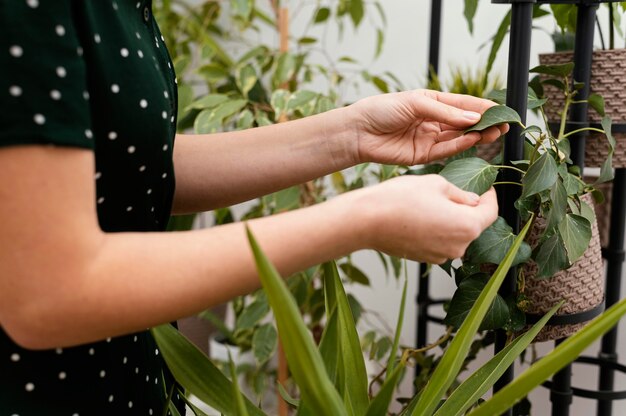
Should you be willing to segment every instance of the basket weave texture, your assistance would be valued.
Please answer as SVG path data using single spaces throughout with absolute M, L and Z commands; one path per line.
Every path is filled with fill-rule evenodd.
M 604 298 L 604 268 L 601 253 L 601 248 L 597 223 L 592 223 L 592 235 L 589 247 L 581 257 L 568 269 L 557 273 L 549 279 L 534 279 L 538 267 L 533 261 L 524 267 L 525 282 L 524 293 L 528 298 L 530 305 L 526 312 L 533 314 L 543 315 L 561 300 L 566 300 L 565 304 L 557 311 L 556 315 L 566 315 L 590 310 L 600 304 Z M 546 325 L 533 341 L 540 342 L 559 339 L 570 335 L 581 329 L 586 323 L 579 323 L 568 325 Z M 538 217 L 528 239 L 528 242 L 534 250 L 538 242 L 540 236 L 546 225 L 546 221 Z M 581 198 L 593 208 L 592 199 L 588 194 Z
M 590 82 L 591 92 L 599 94 L 605 98 L 605 113 L 612 118 L 613 123 L 626 123 L 626 49 L 618 49 L 616 50 L 600 50 L 593 53 L 591 82 Z M 585 154 L 585 165 L 589 167 L 599 167 L 606 160 L 608 153 L 608 145 L 605 135 L 598 133 L 591 133 L 586 137 Z M 549 122 L 555 122 L 560 120 L 559 111 L 563 109 L 564 101 L 563 93 L 555 87 L 550 85 L 544 85 L 544 94 L 549 99 L 544 108 Z M 614 135 L 617 143 L 612 166 L 619 168 L 626 167 L 626 133 L 618 133 Z M 570 51 L 539 55 L 539 63 L 548 65 L 561 64 L 573 61 L 573 55 Z M 602 117 L 590 107 L 588 117 L 590 121 L 598 123 Z

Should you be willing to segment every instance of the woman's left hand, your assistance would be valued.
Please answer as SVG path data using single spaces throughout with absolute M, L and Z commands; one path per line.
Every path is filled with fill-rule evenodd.
M 476 144 L 491 143 L 508 131 L 509 126 L 505 124 L 489 128 L 483 131 L 464 134 L 464 130 L 478 122 L 483 112 L 496 103 L 491 101 L 466 95 L 439 92 L 430 90 L 414 90 L 370 97 L 359 101 L 352 106 L 356 112 L 357 124 L 356 157 L 359 162 L 374 162 L 390 164 L 413 165 L 426 163 L 445 158 L 467 149 Z

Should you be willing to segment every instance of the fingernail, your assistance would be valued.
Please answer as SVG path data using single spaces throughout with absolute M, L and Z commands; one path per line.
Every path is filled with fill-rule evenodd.
M 480 200 L 480 196 L 478 194 L 474 193 L 469 193 L 469 197 L 472 202 L 478 203 Z
M 473 121 L 477 121 L 481 118 L 481 114 L 474 112 L 468 111 L 464 111 L 463 114 L 464 117 L 468 119 Z

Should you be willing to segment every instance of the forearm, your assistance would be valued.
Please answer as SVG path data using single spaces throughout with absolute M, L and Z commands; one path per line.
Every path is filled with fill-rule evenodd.
M 28 330 L 33 338 L 22 341 L 32 348 L 46 348 L 73 345 L 140 330 L 185 316 L 189 316 L 209 307 L 257 289 L 260 285 L 243 224 L 239 223 L 199 231 L 168 233 L 118 233 L 104 234 L 95 258 L 82 273 L 72 273 L 61 278 L 45 280 L 29 295 L 38 301 L 32 303 L 23 319 L 30 321 Z M 284 276 L 361 248 L 357 225 L 345 204 L 331 202 L 277 216 L 250 221 L 249 225 L 265 252 Z
M 355 162 L 354 124 L 351 120 L 352 111 L 343 108 L 295 121 L 241 131 L 206 135 L 177 135 L 174 151 L 174 160 L 177 184 L 173 208 L 174 213 L 198 212 L 231 205 L 248 200 L 352 166 Z

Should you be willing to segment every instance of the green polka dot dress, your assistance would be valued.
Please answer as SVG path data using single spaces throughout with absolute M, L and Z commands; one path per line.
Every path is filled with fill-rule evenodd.
M 87 149 L 95 153 L 96 169 L 92 174 L 96 187 L 97 214 L 101 228 L 106 232 L 163 230 L 169 217 L 174 188 L 172 153 L 176 119 L 176 78 L 163 39 L 152 16 L 150 0 L 0 0 L 0 146 L 29 145 L 68 146 Z M 171 380 L 155 342 L 148 331 L 76 347 L 41 351 L 31 351 L 20 348 L 0 329 L 0 416 L 162 415 Z

